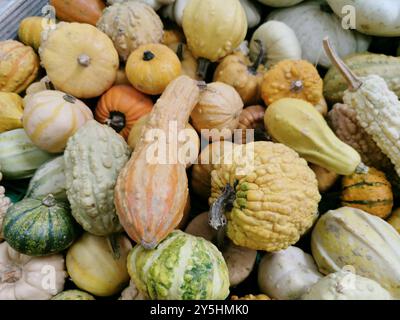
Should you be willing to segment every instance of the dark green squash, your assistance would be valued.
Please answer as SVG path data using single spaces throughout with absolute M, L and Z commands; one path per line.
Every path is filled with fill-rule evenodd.
M 21 253 L 32 256 L 41 256 L 53 254 L 61 251 L 69 247 L 79 234 L 79 227 L 71 215 L 69 206 L 63 202 L 57 202 L 52 194 L 50 194 L 42 200 L 30 199 L 25 199 L 10 207 L 5 216 L 3 226 L 3 233 L 5 239 L 13 249 Z

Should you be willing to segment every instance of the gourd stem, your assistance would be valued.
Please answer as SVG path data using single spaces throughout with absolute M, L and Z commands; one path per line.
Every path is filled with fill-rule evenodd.
M 146 61 L 150 61 L 154 59 L 155 57 L 155 55 L 150 51 L 145 51 L 143 54 L 143 60 Z
M 331 61 L 337 68 L 344 77 L 346 80 L 349 86 L 349 90 L 353 92 L 358 90 L 362 85 L 363 84 L 361 80 L 352 72 L 338 55 L 331 45 L 331 44 L 328 37 L 326 37 L 323 41 L 324 48 L 326 53 L 330 59 Z
M 176 54 L 177 54 L 178 57 L 180 61 L 183 61 L 184 60 L 183 53 L 183 43 L 179 43 Z
M 126 124 L 126 119 L 124 114 L 120 112 L 116 111 L 111 111 L 110 114 L 109 118 L 106 120 L 106 124 L 112 128 L 118 133 L 119 133 L 125 128 Z
M 74 103 L 73 104 L 75 103 L 77 99 L 74 97 L 68 94 L 65 94 L 63 97 L 64 100 L 70 103 Z
M 55 88 L 52 83 L 52 82 L 47 80 L 43 83 L 45 83 L 45 86 L 47 90 L 55 90 Z
M 79 55 L 77 59 L 79 64 L 84 67 L 88 67 L 89 66 L 91 61 L 90 57 L 86 54 L 83 54 Z
M 198 80 L 197 85 L 200 90 L 206 90 L 207 88 L 207 83 L 204 81 L 199 81 Z
M 224 214 L 225 210 L 229 207 L 231 207 L 236 197 L 235 190 L 230 184 L 227 184 L 224 189 L 221 195 L 211 206 L 209 213 L 209 224 L 213 229 L 218 230 L 226 225 L 226 218 Z
M 355 173 L 360 174 L 367 174 L 369 170 L 369 167 L 364 164 L 361 162 L 357 167 L 355 170 Z
M 290 88 L 291 92 L 299 92 L 304 89 L 303 81 L 301 80 L 297 80 L 292 82 Z
M 114 259 L 116 260 L 120 259 L 121 255 L 120 252 L 120 248 L 117 237 L 119 235 L 115 234 L 113 234 L 108 237 L 108 238 L 110 245 L 112 249 Z
M 52 207 L 57 204 L 56 203 L 55 197 L 51 194 L 47 195 L 42 201 L 42 204 L 48 207 Z
M 260 39 L 255 40 L 255 41 L 258 45 L 260 47 L 260 51 L 253 65 L 248 68 L 249 72 L 256 76 L 257 72 L 257 71 L 262 62 L 263 62 L 265 54 L 265 49 L 263 44 Z
M 210 65 L 210 61 L 207 59 L 203 58 L 199 58 L 198 63 L 197 75 L 202 79 L 204 80 L 206 77 L 208 69 Z

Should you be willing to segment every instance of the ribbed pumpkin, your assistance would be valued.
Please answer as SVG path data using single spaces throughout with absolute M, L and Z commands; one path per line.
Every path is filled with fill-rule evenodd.
M 140 292 L 151 299 L 156 300 L 224 300 L 229 294 L 229 283 L 228 270 L 222 255 L 212 243 L 200 237 L 195 237 L 179 231 L 174 231 L 162 242 L 154 250 L 147 250 L 138 244 L 131 252 L 128 257 L 128 271 Z
M 42 256 L 57 253 L 65 249 L 70 246 L 78 235 L 78 230 L 77 225 L 70 213 L 70 209 L 65 203 L 56 201 L 54 197 L 50 194 L 42 200 L 30 199 L 25 199 L 15 204 L 7 211 L 3 224 L 3 229 L 4 237 L 8 244 L 18 252 L 32 256 Z
M 45 27 L 50 25 L 51 20 L 46 18 L 40 17 L 27 17 L 20 22 L 18 33 L 18 37 L 20 41 L 26 45 L 31 46 L 36 52 L 39 48 L 41 43 L 41 37 Z
M 108 90 L 101 98 L 98 103 L 95 112 L 95 119 L 102 124 L 106 124 L 113 128 L 118 133 L 123 136 L 125 140 L 127 140 L 131 129 L 138 119 L 151 111 L 153 106 L 152 100 L 148 97 L 132 87 L 127 85 L 117 85 Z
M 75 0 L 72 2 L 69 0 L 50 0 L 50 4 L 55 8 L 57 17 L 61 20 L 69 22 L 74 22 L 87 23 L 95 26 L 97 22 L 101 16 L 105 5 L 103 0 Z
M 15 129 L 0 134 L 0 165 L 4 178 L 11 180 L 22 179 L 32 177 L 37 168 L 47 161 L 53 158 L 53 155 L 41 150 L 34 145 L 26 134 L 24 129 Z
M 23 113 L 23 101 L 21 97 L 17 94 L 8 92 L 0 92 L 0 133 L 18 128 L 22 128 L 22 121 L 21 121 Z
M 159 242 L 165 238 L 181 222 L 188 194 L 187 177 L 184 163 L 180 163 L 177 159 L 148 159 L 149 148 L 155 143 L 142 140 L 135 149 L 131 158 L 119 174 L 115 191 L 115 203 L 120 222 L 131 239 L 149 249 L 155 248 Z M 144 133 L 159 129 L 168 132 L 169 126 L 172 121 L 176 121 L 177 133 L 184 129 L 188 121 L 191 112 L 199 100 L 200 90 L 195 81 L 186 76 L 181 76 L 170 83 L 154 107 L 150 115 L 150 119 L 145 128 Z M 166 139 L 166 144 L 177 143 L 178 150 L 181 144 L 169 135 Z
M 95 298 L 91 295 L 85 292 L 78 290 L 67 290 L 58 294 L 51 299 L 52 300 L 95 300 Z
M 236 90 L 231 86 L 221 82 L 214 82 L 207 85 L 206 89 L 201 94 L 199 103 L 196 106 L 191 115 L 192 124 L 196 130 L 206 138 L 210 138 L 214 141 L 224 138 L 230 138 L 233 134 L 239 123 L 239 118 L 244 106 L 242 99 Z M 202 132 L 202 130 L 208 130 L 208 132 Z
M 85 232 L 69 249 L 66 256 L 66 264 L 68 273 L 74 283 L 77 287 L 94 295 L 102 297 L 111 296 L 120 292 L 126 286 L 129 281 L 129 276 L 127 270 L 127 257 L 132 247 L 131 243 L 127 237 L 121 234 L 117 234 L 107 238 L 95 236 Z
M 111 38 L 122 60 L 126 61 L 132 52 L 142 45 L 153 43 L 160 43 L 163 36 L 163 24 L 160 18 L 153 9 L 147 4 L 140 1 L 127 1 L 122 3 L 116 3 L 104 10 L 101 19 L 97 22 L 97 27 Z
M 344 207 L 336 210 L 331 210 L 321 216 L 313 230 L 311 244 L 312 253 L 321 273 L 328 274 L 341 270 L 344 266 L 352 266 L 357 274 L 368 278 L 377 282 L 383 287 L 390 292 L 395 299 L 400 299 L 400 236 L 392 226 L 382 219 L 355 208 Z
M 92 98 L 100 96 L 114 84 L 116 77 L 119 64 L 118 54 L 110 38 L 105 34 L 92 25 L 79 23 L 68 23 L 62 22 L 57 24 L 57 28 L 49 32 L 47 36 L 42 39 L 42 43 L 39 51 L 42 65 L 45 69 L 50 80 L 58 90 L 65 92 L 78 98 Z
M 297 242 L 301 236 L 312 226 L 318 215 L 318 204 L 321 199 L 315 175 L 304 160 L 294 151 L 284 145 L 270 142 L 255 142 L 244 145 L 234 145 L 233 154 L 226 154 L 222 162 L 211 174 L 211 196 L 209 200 L 210 208 L 210 225 L 215 229 L 219 229 L 227 223 L 227 235 L 236 245 L 258 250 L 271 251 L 279 251 Z
M 342 206 L 352 207 L 357 208 L 384 219 L 388 217 L 392 211 L 393 203 L 393 195 L 390 182 L 386 178 L 384 173 L 374 168 L 370 167 L 368 173 L 354 174 L 353 175 L 344 177 L 342 181 L 342 194 L 341 196 Z
M 15 40 L 7 40 L 5 41 L 0 41 L 0 91 L 7 92 L 12 92 L 19 93 L 23 91 L 34 81 L 37 76 L 39 68 L 39 59 L 33 49 Z
M 264 122 L 265 108 L 259 105 L 255 105 L 251 106 L 245 108 L 241 113 L 239 118 L 239 122 L 238 129 L 242 130 L 241 135 L 242 133 L 242 143 L 252 142 L 252 139 L 257 140 L 270 140 L 266 132 Z
M 72 96 L 56 90 L 45 90 L 32 95 L 27 96 L 24 100 L 24 110 L 23 123 L 25 131 L 34 144 L 43 150 L 53 153 L 60 153 L 65 149 L 68 139 L 82 126 L 89 120 L 94 118 L 90 109 L 81 101 Z
M 128 160 L 130 155 L 130 149 L 122 137 L 106 125 L 102 125 L 94 120 L 90 120 L 69 139 L 64 155 L 67 196 L 71 206 L 73 216 L 84 229 L 89 232 L 102 237 L 122 230 L 115 211 L 113 195 L 117 177 L 120 171 Z

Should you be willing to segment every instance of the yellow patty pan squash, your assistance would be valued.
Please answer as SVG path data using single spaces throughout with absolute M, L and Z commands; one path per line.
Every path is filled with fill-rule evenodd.
M 22 121 L 21 121 L 23 113 L 23 101 L 21 97 L 16 93 L 4 92 L 0 92 L 0 133 L 11 130 L 15 129 L 22 128 Z
M 219 229 L 227 222 L 226 231 L 229 238 L 237 245 L 253 249 L 272 252 L 284 249 L 297 242 L 301 236 L 312 226 L 318 214 L 318 204 L 321 199 L 315 174 L 307 165 L 306 161 L 298 156 L 296 152 L 282 144 L 267 142 L 255 142 L 244 145 L 237 145 L 233 148 L 233 152 L 225 154 L 223 160 L 211 174 L 212 191 L 209 200 L 211 206 L 210 215 L 210 225 L 215 229 Z

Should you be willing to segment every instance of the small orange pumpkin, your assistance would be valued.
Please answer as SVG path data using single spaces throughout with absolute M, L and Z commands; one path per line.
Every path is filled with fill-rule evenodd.
M 87 23 L 96 26 L 97 21 L 99 20 L 105 7 L 104 0 L 73 0 L 75 1 L 67 0 L 51 0 L 50 3 L 56 10 L 56 14 L 59 19 L 63 21 L 70 22 L 74 22 Z
M 139 118 L 146 114 L 150 113 L 154 104 L 151 99 L 142 93 L 130 86 L 126 85 L 117 85 L 108 90 L 101 98 L 98 103 L 95 112 L 95 119 L 102 124 L 107 124 L 127 140 L 132 127 Z
M 314 105 L 321 114 L 326 115 L 327 113 L 327 105 L 323 95 L 323 82 L 316 68 L 310 63 L 304 60 L 284 60 L 278 63 L 265 73 L 261 89 L 262 98 L 267 105 L 269 105 L 282 98 L 295 98 L 305 100 Z
M 141 46 L 137 49 L 129 56 L 126 67 L 126 73 L 129 80 L 134 87 L 140 91 L 152 95 L 158 95 L 162 93 L 168 85 L 168 84 L 181 75 L 182 70 L 180 61 L 176 54 L 171 49 L 164 45 L 160 44 L 147 44 Z

